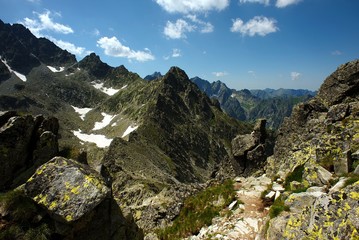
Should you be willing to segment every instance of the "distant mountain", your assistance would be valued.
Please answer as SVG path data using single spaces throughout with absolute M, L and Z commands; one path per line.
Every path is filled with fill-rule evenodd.
M 274 89 L 267 88 L 263 90 L 250 90 L 252 94 L 253 95 L 261 99 L 265 99 L 277 97 L 282 97 L 286 96 L 293 97 L 299 97 L 307 95 L 314 96 L 316 95 L 316 91 L 312 91 L 304 89 L 285 89 L 281 88 L 276 90 Z
M 198 87 L 210 97 L 218 99 L 222 109 L 229 115 L 239 120 L 254 121 L 260 118 L 264 118 L 268 121 L 267 126 L 276 129 L 280 126 L 284 119 L 286 117 L 290 116 L 293 106 L 298 103 L 305 101 L 314 96 L 315 92 L 307 90 L 281 89 L 276 90 L 272 89 L 256 90 L 249 90 L 245 89 L 241 90 L 230 89 L 223 83 L 219 81 L 213 82 L 211 83 L 198 77 L 196 77 L 191 79 Z
M 143 79 L 146 80 L 150 81 L 163 77 L 163 75 L 159 72 L 154 72 L 153 74 L 149 75 L 148 75 Z

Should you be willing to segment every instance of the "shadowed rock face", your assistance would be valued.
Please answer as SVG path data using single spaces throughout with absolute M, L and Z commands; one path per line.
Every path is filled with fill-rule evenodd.
M 61 66 L 74 64 L 76 60 L 75 56 L 64 50 L 63 50 L 47 39 L 43 38 L 36 38 L 30 31 L 20 24 L 4 24 L 0 19 L 0 39 L 2 39 L 2 43 L 0 46 L 0 56 L 4 59 L 6 59 L 8 63 L 14 70 L 26 75 L 30 72 L 32 68 L 40 65 L 40 62 L 53 66 Z
M 232 148 L 233 154 L 235 161 L 239 164 L 240 168 L 237 170 L 237 174 L 248 176 L 253 173 L 259 169 L 262 169 L 266 161 L 267 156 L 272 155 L 273 144 L 271 140 L 266 132 L 266 120 L 260 118 L 257 122 L 252 133 L 251 134 L 239 135 L 235 137 L 232 141 Z
M 58 120 L 54 118 L 48 118 L 46 119 L 42 116 L 33 117 L 29 115 L 23 116 L 17 116 L 17 112 L 0 112 L 0 175 L 2 176 L 0 179 L 0 190 L 7 189 L 14 185 L 16 186 L 21 184 L 36 170 L 34 169 L 49 160 L 58 153 L 58 148 L 57 135 L 59 126 L 58 124 Z
M 357 101 L 359 100 L 359 59 L 342 65 L 332 74 L 327 78 L 321 86 L 318 93 L 317 97 L 325 106 L 329 108 L 331 106 L 336 104 Z

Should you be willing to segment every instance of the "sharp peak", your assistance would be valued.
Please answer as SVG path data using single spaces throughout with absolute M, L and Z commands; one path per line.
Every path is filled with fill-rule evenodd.
M 189 77 L 188 76 L 184 70 L 176 66 L 172 66 L 169 70 L 165 75 L 165 78 L 168 78 L 170 76 L 174 76 L 178 78 L 178 77 L 182 79 L 185 79 L 189 81 Z

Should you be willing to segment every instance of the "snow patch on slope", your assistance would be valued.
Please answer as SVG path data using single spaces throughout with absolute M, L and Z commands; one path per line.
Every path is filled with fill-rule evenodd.
M 133 126 L 135 127 L 129 126 L 123 134 L 122 137 L 123 138 L 128 135 L 132 132 L 136 130 L 138 127 L 139 126 Z
M 99 147 L 102 148 L 108 147 L 111 144 L 112 140 L 113 139 L 109 139 L 105 137 L 107 136 L 96 134 L 88 134 L 82 133 L 80 129 L 77 131 L 73 131 L 73 134 L 77 137 L 82 141 L 94 143 Z
M 105 127 L 110 124 L 110 122 L 117 116 L 115 115 L 110 115 L 105 113 L 101 113 L 104 118 L 103 119 L 101 122 L 95 122 L 95 126 L 94 126 L 93 130 L 99 130 Z
M 65 70 L 65 67 L 58 67 L 58 68 L 50 66 L 47 66 L 49 70 L 50 70 L 55 73 L 61 72 Z
M 92 82 L 94 88 L 98 89 L 108 95 L 111 96 L 115 94 L 122 89 L 124 88 L 119 89 L 109 88 L 103 86 L 104 84 L 105 83 L 100 83 Z
M 72 107 L 75 111 L 76 112 L 79 114 L 81 119 L 84 120 L 85 117 L 87 113 L 93 109 L 94 108 L 80 108 L 73 106 Z
M 14 73 L 18 78 L 25 82 L 27 81 L 27 80 L 26 76 L 22 74 L 11 69 L 12 68 L 8 65 L 6 60 L 2 60 L 1 55 L 0 57 L 1 61 L 3 62 L 8 69 L 10 73 Z

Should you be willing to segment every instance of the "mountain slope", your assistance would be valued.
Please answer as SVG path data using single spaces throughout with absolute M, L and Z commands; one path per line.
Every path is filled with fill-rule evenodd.
M 21 39 L 24 48 L 20 53 L 31 58 L 26 64 L 18 62 L 10 53 L 14 51 L 13 45 L 4 45 L 2 51 L 0 93 L 0 110 L 16 110 L 22 113 L 40 114 L 58 117 L 60 126 L 59 133 L 60 154 L 73 159 L 79 159 L 100 171 L 112 185 L 112 193 L 123 210 L 132 215 L 142 228 L 149 230 L 164 224 L 168 224 L 178 213 L 184 198 L 204 187 L 203 183 L 214 178 L 227 178 L 237 173 L 239 164 L 233 156 L 231 140 L 238 134 L 250 134 L 252 125 L 242 123 L 230 117 L 221 111 L 217 101 L 212 101 L 191 82 L 184 71 L 173 66 L 164 77 L 149 81 L 141 79 L 138 74 L 128 71 L 124 66 L 112 67 L 103 62 L 96 54 L 91 54 L 79 62 L 71 58 L 51 58 L 51 54 L 58 56 L 66 56 L 67 52 L 62 50 L 50 52 L 46 58 L 36 47 L 46 40 L 36 38 L 22 26 L 5 24 L 2 30 L 2 36 L 18 39 L 24 32 L 30 36 Z M 15 35 L 17 28 L 22 29 L 20 36 Z

